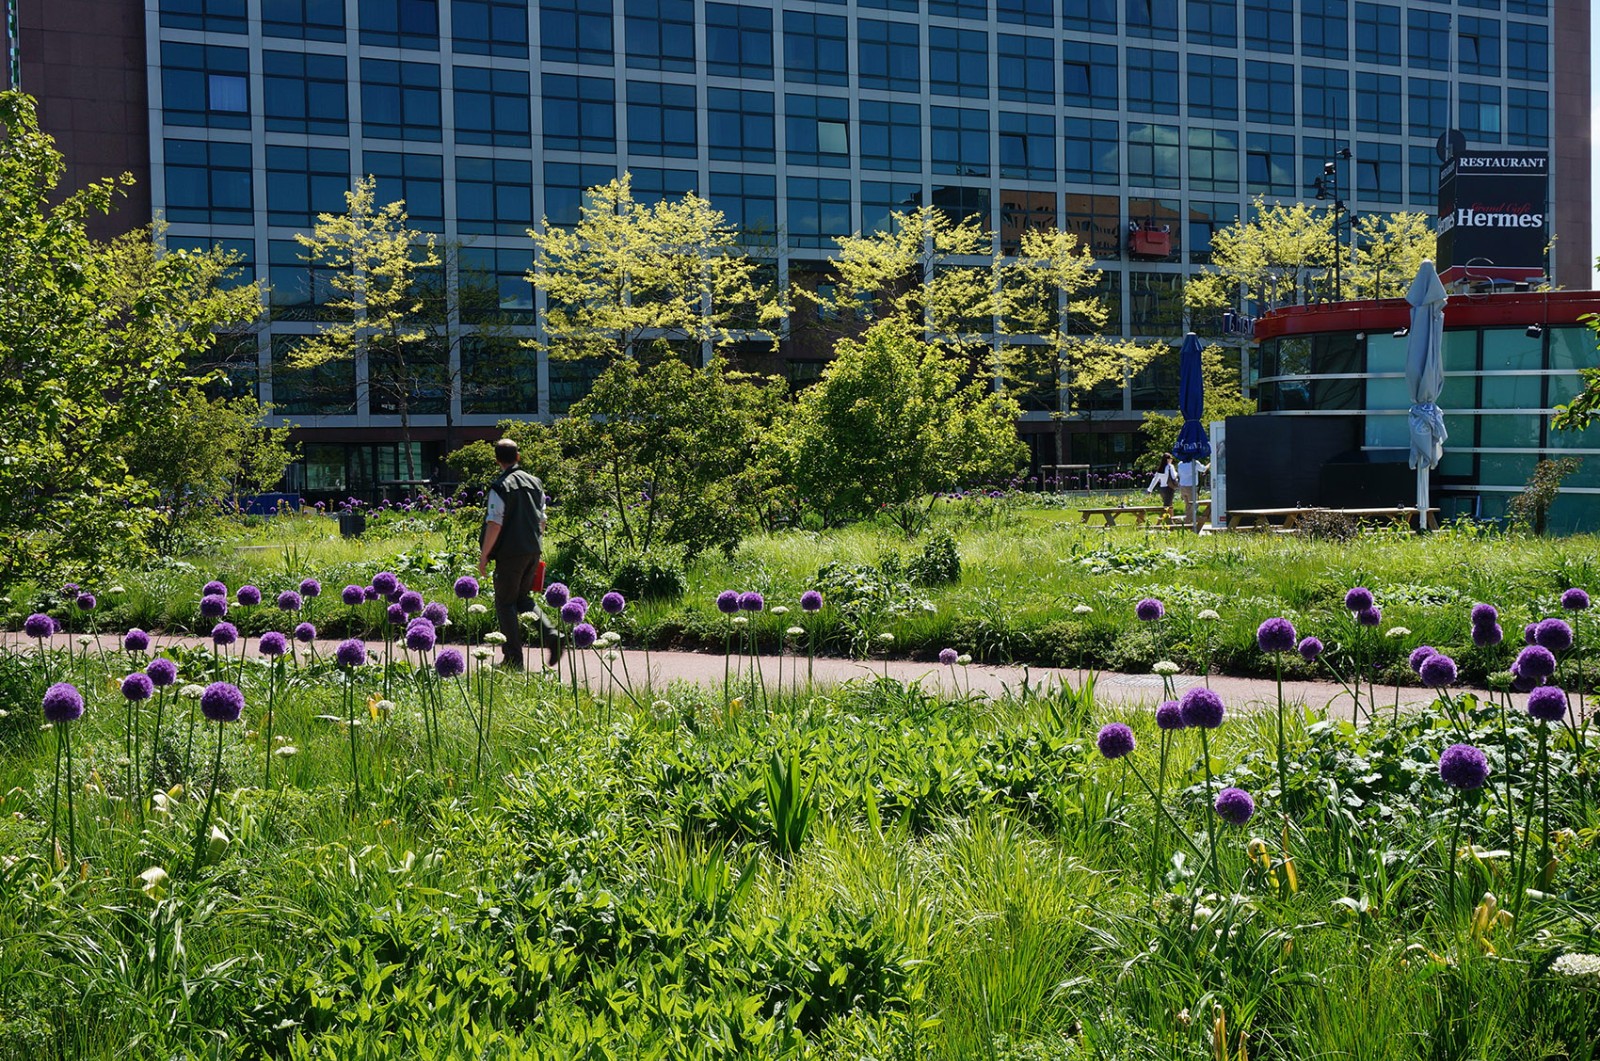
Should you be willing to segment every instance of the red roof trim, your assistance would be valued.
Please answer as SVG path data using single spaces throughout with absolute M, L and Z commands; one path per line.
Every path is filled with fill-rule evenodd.
M 1445 329 L 1573 324 L 1586 314 L 1600 314 L 1600 291 L 1560 291 L 1556 292 L 1452 295 L 1445 306 Z M 1294 335 L 1334 332 L 1398 330 L 1410 324 L 1410 305 L 1403 299 L 1384 299 L 1287 307 L 1261 316 L 1256 322 L 1253 336 L 1258 340 Z

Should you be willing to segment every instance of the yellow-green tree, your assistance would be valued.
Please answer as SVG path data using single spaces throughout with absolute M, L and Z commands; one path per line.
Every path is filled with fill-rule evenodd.
M 448 387 L 448 369 L 438 363 L 437 333 L 422 323 L 423 303 L 417 272 L 439 266 L 434 236 L 409 227 L 404 201 L 375 206 L 375 178 L 367 176 L 346 194 L 346 212 L 340 215 L 320 214 L 312 234 L 295 236 L 305 251 L 302 258 L 330 270 L 329 283 L 334 295 L 326 305 L 340 317 L 294 348 L 287 363 L 294 369 L 313 369 L 337 360 L 366 361 L 366 393 L 394 406 L 399 419 L 408 480 L 418 478 L 410 443 L 411 408 L 423 388 Z
M 577 224 L 566 228 L 544 220 L 528 233 L 535 246 L 535 263 L 527 279 L 547 299 L 541 347 L 554 359 L 633 357 L 658 340 L 682 347 L 722 349 L 742 337 L 761 334 L 775 342 L 784 311 L 774 286 L 762 281 L 759 264 L 745 253 L 735 228 L 708 201 L 692 194 L 647 205 L 632 199 L 630 174 L 587 192 Z

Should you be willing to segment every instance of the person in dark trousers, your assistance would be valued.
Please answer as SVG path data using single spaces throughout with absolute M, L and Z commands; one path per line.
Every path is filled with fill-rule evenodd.
M 502 473 L 489 487 L 478 568 L 480 578 L 485 577 L 491 558 L 495 564 L 493 586 L 498 627 L 505 638 L 504 663 L 509 669 L 524 669 L 524 648 L 519 612 L 529 609 L 539 615 L 549 665 L 555 666 L 564 648 L 560 633 L 534 605 L 532 595 L 542 548 L 542 537 L 545 527 L 545 495 L 541 481 L 520 466 L 517 442 L 503 438 L 494 445 L 495 456 Z

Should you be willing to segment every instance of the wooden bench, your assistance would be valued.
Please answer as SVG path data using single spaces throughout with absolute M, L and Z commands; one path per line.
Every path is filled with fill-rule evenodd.
M 1228 526 L 1230 530 L 1247 529 L 1265 530 L 1272 529 L 1291 531 L 1298 529 L 1298 520 L 1310 514 L 1320 512 L 1340 513 L 1361 522 L 1395 522 L 1414 527 L 1418 512 L 1417 507 L 1331 508 L 1301 506 L 1275 509 L 1230 510 L 1228 514 Z M 1438 508 L 1429 508 L 1426 515 L 1428 529 L 1438 530 Z
M 1158 515 L 1165 511 L 1161 505 L 1146 505 L 1144 506 L 1121 506 L 1091 507 L 1079 509 L 1081 523 L 1088 524 L 1092 515 L 1103 515 L 1105 527 L 1115 527 L 1118 516 L 1129 514 L 1134 516 L 1136 526 L 1146 526 L 1147 517 L 1153 514 Z M 1203 520 L 1209 515 L 1210 500 L 1200 500 L 1196 505 Z M 1183 523 L 1182 517 L 1174 515 L 1175 524 Z

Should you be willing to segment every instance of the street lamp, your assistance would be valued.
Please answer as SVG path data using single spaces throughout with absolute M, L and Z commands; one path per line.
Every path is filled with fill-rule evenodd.
M 1313 182 L 1317 200 L 1332 200 L 1331 210 L 1336 219 L 1333 228 L 1336 244 L 1334 264 L 1334 301 L 1342 301 L 1342 285 L 1341 264 L 1343 249 L 1340 231 L 1348 228 L 1351 233 L 1352 253 L 1354 249 L 1354 223 L 1356 215 L 1353 210 L 1347 210 L 1346 204 L 1339 195 L 1337 165 L 1334 159 L 1324 162 L 1322 174 Z M 1350 147 L 1340 147 L 1335 153 L 1335 159 L 1348 161 L 1354 159 Z

